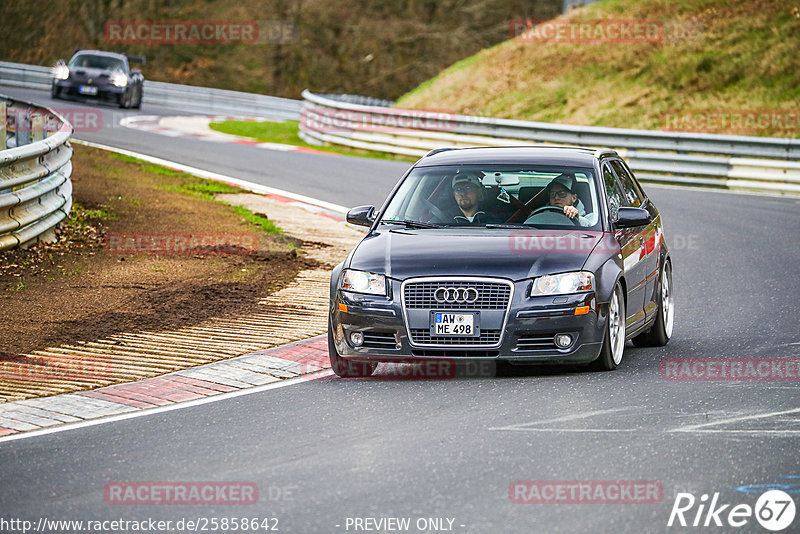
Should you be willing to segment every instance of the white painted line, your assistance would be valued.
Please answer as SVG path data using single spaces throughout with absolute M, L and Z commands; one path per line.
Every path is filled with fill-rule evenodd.
M 257 193 L 278 195 L 335 212 L 344 214 L 348 211 L 346 207 L 318 199 L 263 185 L 209 171 L 136 152 L 73 138 L 70 142 L 134 157 L 148 162 L 161 165 L 185 172 L 192 175 L 216 181 L 220 181 L 235 185 L 247 190 Z
M 222 393 L 208 397 L 169 405 L 145 409 L 127 413 L 74 423 L 68 423 L 52 428 L 32 431 L 0 437 L 0 443 L 40 436 L 131 419 L 202 405 L 288 386 L 329 376 L 333 374 L 331 369 L 321 371 L 260 386 L 256 386 L 232 392 Z
M 631 432 L 637 432 L 642 430 L 640 428 L 632 429 L 591 429 L 569 428 L 491 428 L 488 430 L 501 430 L 527 432 L 554 432 L 577 433 L 608 433 Z
M 706 429 L 702 430 L 674 430 L 671 432 L 682 432 L 698 434 L 705 434 L 709 433 L 722 434 L 752 434 L 757 435 L 784 436 L 788 437 L 800 435 L 800 430 L 735 430 L 713 429 Z
M 669 431 L 671 432 L 692 432 L 705 427 L 714 426 L 743 421 L 750 420 L 760 419 L 795 413 L 800 413 L 800 408 L 796 408 L 796 409 L 752 415 L 730 418 L 712 422 L 693 425 L 689 425 L 675 429 Z
M 629 411 L 629 408 L 614 408 L 616 409 L 601 410 L 568 415 L 560 417 L 538 421 L 505 426 L 503 427 L 493 427 L 488 430 L 527 430 L 527 427 L 531 427 L 534 425 L 540 425 L 564 422 L 590 418 L 595 416 L 609 414 L 624 411 Z M 539 430 L 541 429 L 534 428 L 531 430 Z

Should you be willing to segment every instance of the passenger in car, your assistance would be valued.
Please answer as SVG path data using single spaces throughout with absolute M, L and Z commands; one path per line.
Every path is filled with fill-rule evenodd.
M 485 195 L 483 184 L 479 176 L 475 174 L 467 172 L 468 173 L 457 173 L 452 179 L 452 185 L 454 198 L 462 214 L 456 214 L 453 221 L 457 224 L 474 224 L 478 225 L 490 222 L 489 217 L 482 207 Z

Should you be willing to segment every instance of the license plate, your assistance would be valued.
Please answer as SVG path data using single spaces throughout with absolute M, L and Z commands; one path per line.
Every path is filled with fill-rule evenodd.
M 431 312 L 431 336 L 438 336 L 478 337 L 480 334 L 480 329 L 478 317 L 476 313 Z
M 98 91 L 98 88 L 93 86 L 80 86 L 78 91 L 82 94 L 92 95 L 96 95 Z

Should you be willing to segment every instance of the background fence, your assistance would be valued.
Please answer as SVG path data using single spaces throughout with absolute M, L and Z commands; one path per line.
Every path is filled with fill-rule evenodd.
M 298 120 L 303 103 L 297 100 L 240 92 L 151 81 L 146 80 L 143 87 L 143 104 L 167 106 L 171 108 L 206 114 L 221 114 L 260 116 L 269 118 Z M 12 86 L 44 90 L 50 90 L 52 68 L 8 62 L 0 62 L 0 84 Z
M 799 193 L 800 189 L 800 140 L 791 139 L 592 127 L 457 115 L 441 112 L 394 109 L 378 102 L 356 102 L 336 96 L 314 94 L 305 90 L 300 126 L 302 138 L 311 143 L 327 143 L 411 156 L 421 156 L 432 149 L 442 147 L 493 146 L 522 146 L 550 144 L 614 148 L 628 161 L 638 177 L 644 180 L 684 185 L 699 185 L 726 188 Z
M 800 193 L 800 140 L 792 139 L 593 127 L 501 119 L 392 108 L 390 101 L 350 95 L 319 95 L 304 90 L 303 101 L 216 89 L 146 81 L 144 88 L 144 103 L 207 114 L 224 114 L 300 120 L 300 136 L 310 143 L 327 143 L 417 157 L 439 147 L 494 146 L 553 144 L 613 148 L 623 155 L 641 180 L 684 185 L 697 185 L 721 188 L 790 193 Z M 50 68 L 0 61 L 0 84 L 42 89 L 50 88 Z
M 44 240 L 54 240 L 54 227 L 68 215 L 72 204 L 71 162 L 72 150 L 68 142 L 72 132 L 71 126 L 58 114 L 29 102 L 16 100 L 0 95 L 0 250 L 31 244 Z

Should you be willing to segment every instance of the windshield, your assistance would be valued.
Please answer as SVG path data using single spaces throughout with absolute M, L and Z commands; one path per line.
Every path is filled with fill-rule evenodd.
M 87 68 L 107 70 L 111 71 L 116 70 L 126 71 L 125 64 L 121 59 L 112 57 L 87 54 L 81 54 L 73 57 L 70 61 L 68 66 L 71 68 Z
M 451 166 L 418 167 L 410 173 L 391 200 L 382 218 L 382 222 L 406 221 L 442 226 L 490 227 L 500 225 L 509 225 L 551 229 L 580 227 L 585 228 L 597 227 L 599 221 L 597 195 L 593 171 L 589 168 L 560 166 L 522 165 L 460 165 Z

